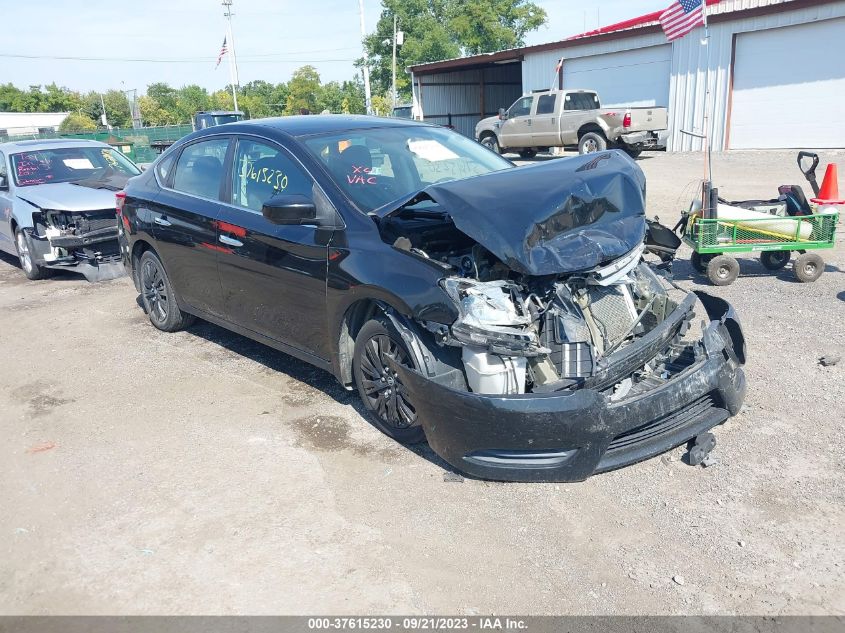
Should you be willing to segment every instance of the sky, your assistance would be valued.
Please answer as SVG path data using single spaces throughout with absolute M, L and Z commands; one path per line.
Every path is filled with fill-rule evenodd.
M 226 60 L 215 70 L 215 64 L 227 28 L 220 0 L 143 0 L 139 2 L 44 0 L 0 0 L 0 13 L 5 24 L 0 42 L 0 84 L 10 82 L 22 88 L 53 83 L 83 92 L 137 89 L 141 95 L 150 83 L 162 81 L 176 87 L 196 83 L 212 91 L 229 84 L 229 69 Z M 308 63 L 316 67 L 323 81 L 351 79 L 355 72 L 353 61 L 360 56 L 360 25 L 357 0 L 233 0 L 233 21 L 240 85 L 259 78 L 274 83 L 288 80 L 295 69 Z M 581 32 L 664 8 L 670 0 L 533 0 L 547 11 L 548 23 L 526 37 L 528 45 L 558 40 Z M 372 32 L 381 11 L 380 0 L 364 0 L 366 31 Z

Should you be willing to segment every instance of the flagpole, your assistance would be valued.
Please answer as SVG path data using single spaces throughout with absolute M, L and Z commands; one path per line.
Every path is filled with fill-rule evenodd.
M 563 58 L 560 58 L 556 66 L 555 65 L 554 76 L 550 87 L 550 91 L 555 90 L 555 85 L 558 81 L 560 72 L 562 65 Z
M 234 39 L 232 25 L 232 14 L 231 10 L 232 0 L 223 0 L 222 4 L 224 7 L 224 14 L 227 18 L 228 22 L 228 30 L 229 52 L 230 56 L 229 60 L 231 84 L 233 100 L 234 111 L 239 112 L 236 88 L 239 82 Z
M 715 114 L 715 102 L 711 104 L 710 95 L 711 91 L 710 86 L 711 51 L 709 29 L 707 18 L 707 0 L 702 0 L 702 8 L 704 32 L 704 45 L 707 46 L 705 82 L 704 126 L 707 166 L 707 179 L 712 182 L 712 140 L 714 128 Z M 708 131 L 708 120 L 707 113 L 708 103 L 710 106 L 710 123 Z

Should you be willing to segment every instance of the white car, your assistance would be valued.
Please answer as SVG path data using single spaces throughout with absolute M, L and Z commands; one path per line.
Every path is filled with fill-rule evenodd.
M 122 189 L 128 179 L 141 173 L 135 164 L 118 151 L 104 143 L 89 140 L 64 139 L 60 140 L 30 140 L 0 144 L 0 250 L 18 256 L 23 270 L 28 278 L 33 280 L 47 278 L 53 269 L 74 270 L 83 274 L 90 281 L 110 279 L 123 274 L 117 239 L 117 223 L 115 211 L 115 191 Z

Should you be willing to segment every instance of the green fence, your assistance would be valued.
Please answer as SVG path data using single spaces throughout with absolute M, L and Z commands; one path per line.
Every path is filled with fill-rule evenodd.
M 158 156 L 161 145 L 174 142 L 192 131 L 192 125 L 186 124 L 155 127 L 145 127 L 136 129 L 115 127 L 110 131 L 85 132 L 71 133 L 49 132 L 8 137 L 9 141 L 40 139 L 75 138 L 95 140 L 107 143 L 114 146 L 132 159 L 135 163 L 150 163 Z M 160 144 L 158 150 L 155 144 Z

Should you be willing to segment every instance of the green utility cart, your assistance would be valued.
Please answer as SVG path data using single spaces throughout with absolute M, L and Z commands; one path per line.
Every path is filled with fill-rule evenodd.
M 759 253 L 762 265 L 767 269 L 773 271 L 781 269 L 790 261 L 793 250 L 799 253 L 792 266 L 796 278 L 802 282 L 812 282 L 820 277 L 825 267 L 823 258 L 815 251 L 819 249 L 833 248 L 838 214 L 833 212 L 806 216 L 735 220 L 709 219 L 694 217 L 689 220 L 683 239 L 693 250 L 691 264 L 700 272 L 705 273 L 714 285 L 722 286 L 732 284 L 739 274 L 739 263 L 730 253 L 746 252 Z M 782 229 L 791 228 L 789 234 Z
M 733 283 L 739 274 L 739 264 L 731 254 L 745 252 L 759 253 L 761 263 L 767 269 L 773 271 L 781 269 L 790 261 L 793 252 L 799 253 L 793 264 L 794 275 L 800 282 L 812 282 L 820 277 L 825 267 L 824 259 L 815 251 L 834 247 L 838 213 L 836 204 L 810 204 L 798 185 L 780 186 L 778 199 L 764 201 L 758 200 L 731 202 L 721 200 L 709 181 L 704 181 L 702 191 L 702 205 L 696 200 L 675 228 L 681 228 L 684 242 L 692 248 L 691 264 L 700 272 L 706 274 L 714 285 L 723 286 Z M 820 195 L 815 173 L 819 160 L 817 154 L 801 151 L 798 155 L 798 166 L 810 184 L 815 195 Z M 813 163 L 806 167 L 803 162 L 810 159 Z

